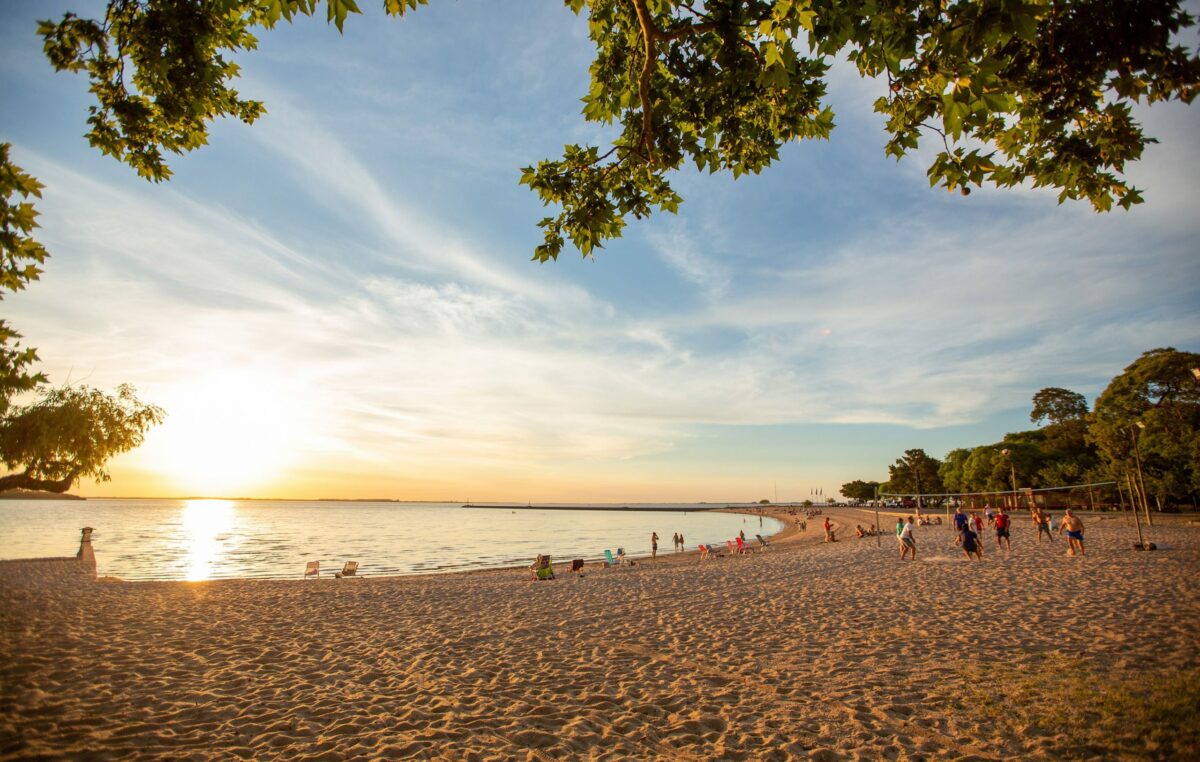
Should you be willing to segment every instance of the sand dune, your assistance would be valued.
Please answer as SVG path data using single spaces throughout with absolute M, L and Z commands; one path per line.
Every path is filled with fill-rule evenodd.
M 1155 526 L 1152 538 L 1167 548 L 1151 554 L 1127 550 L 1133 531 L 1119 518 L 1089 519 L 1088 556 L 1068 558 L 1063 543 L 1035 545 L 1027 521 L 1018 520 L 1011 555 L 988 546 L 983 562 L 966 562 L 946 527 L 921 527 L 919 562 L 900 562 L 892 537 L 821 544 L 817 527 L 748 557 L 650 563 L 533 583 L 515 571 L 423 577 L 340 580 L 30 585 L 11 574 L 0 580 L 0 758 L 363 759 L 367 758 L 550 759 L 1195 759 L 1200 691 L 1200 525 Z M 834 511 L 842 527 L 875 520 L 852 511 Z

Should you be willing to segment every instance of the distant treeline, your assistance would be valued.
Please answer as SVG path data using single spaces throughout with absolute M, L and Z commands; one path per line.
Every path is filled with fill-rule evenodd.
M 870 500 L 878 493 L 921 494 L 1003 491 L 1111 481 L 1118 482 L 1126 500 L 1137 500 L 1142 484 L 1149 509 L 1197 509 L 1200 492 L 1200 355 L 1167 348 L 1147 351 L 1109 384 L 1090 411 L 1085 396 L 1054 386 L 1033 394 L 1030 420 L 1041 428 L 1006 434 L 1001 442 L 951 450 L 942 461 L 929 456 L 921 449 L 909 449 L 889 467 L 889 480 L 884 483 L 856 480 L 843 485 L 840 492 L 849 499 Z M 1122 498 L 1113 486 L 1096 491 L 1101 501 L 1116 502 Z

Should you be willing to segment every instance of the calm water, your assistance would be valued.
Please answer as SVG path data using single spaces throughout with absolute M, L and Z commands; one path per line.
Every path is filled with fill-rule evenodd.
M 690 549 L 703 542 L 723 542 L 744 530 L 748 538 L 776 533 L 783 525 L 772 519 L 741 515 L 656 506 L 674 510 L 626 511 L 466 508 L 451 504 L 239 501 L 219 500 L 94 500 L 80 501 L 0 501 L 0 559 L 75 555 L 81 526 L 92 526 L 99 574 L 129 579 L 300 578 L 307 560 L 320 560 L 323 575 L 338 570 L 347 559 L 360 561 L 360 572 L 369 575 L 424 573 L 528 564 L 538 553 L 551 553 L 558 564 L 575 557 L 598 559 L 606 548 L 624 547 L 629 555 L 649 555 L 649 534 L 658 531 L 660 555 L 672 552 L 671 534 L 682 531 Z

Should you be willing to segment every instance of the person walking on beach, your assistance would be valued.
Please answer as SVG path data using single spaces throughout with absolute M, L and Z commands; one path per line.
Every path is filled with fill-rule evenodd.
M 830 519 L 827 515 L 823 523 L 825 534 L 825 542 L 834 542 L 835 540 Z
M 656 532 L 652 532 L 651 542 L 652 546 L 652 559 L 656 559 L 658 544 L 658 536 Z
M 679 552 L 679 536 L 677 532 L 673 534 L 673 552 Z
M 1011 552 L 1010 525 L 1010 517 L 1006 512 L 1004 508 L 1000 507 L 994 519 L 998 550 L 1002 550 L 1006 548 Z
M 679 535 L 679 547 L 681 553 L 686 551 L 684 536 L 681 532 Z
M 1085 555 L 1084 548 L 1084 540 L 1083 533 L 1084 529 L 1082 521 L 1074 515 L 1071 509 L 1067 509 L 1059 529 L 1060 534 L 1065 530 L 1067 534 L 1068 542 L 1068 555 Z
M 901 560 L 905 559 L 907 554 L 911 551 L 912 556 L 912 560 L 916 561 L 916 545 L 915 538 L 913 534 L 913 521 L 910 515 L 906 521 L 900 524 L 898 535 L 900 546 Z

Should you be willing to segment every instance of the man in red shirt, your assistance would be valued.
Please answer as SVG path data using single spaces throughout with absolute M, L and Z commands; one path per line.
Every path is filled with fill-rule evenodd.
M 1011 543 L 1009 530 L 1010 526 L 1010 517 L 1001 505 L 998 512 L 994 518 L 998 549 L 1004 549 L 1007 545 L 1007 549 L 1011 551 Z

